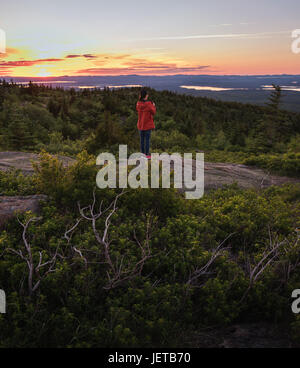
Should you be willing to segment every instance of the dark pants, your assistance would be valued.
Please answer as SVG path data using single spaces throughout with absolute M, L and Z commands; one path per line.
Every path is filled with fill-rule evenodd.
M 150 144 L 151 130 L 144 130 L 146 131 L 140 130 L 140 138 L 141 152 L 146 155 L 149 155 L 150 153 Z

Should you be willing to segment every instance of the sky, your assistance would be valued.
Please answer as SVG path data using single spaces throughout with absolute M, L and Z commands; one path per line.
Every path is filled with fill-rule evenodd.
M 164 75 L 185 74 L 196 75 L 203 74 L 226 75 L 295 74 L 300 74 L 300 54 L 294 54 L 291 49 L 293 30 L 300 29 L 300 0 L 154 0 L 148 1 L 126 0 L 11 0 L 0 3 L 0 29 L 4 31 L 6 36 L 6 53 L 0 53 L 0 76 L 46 77 L 100 75 Z

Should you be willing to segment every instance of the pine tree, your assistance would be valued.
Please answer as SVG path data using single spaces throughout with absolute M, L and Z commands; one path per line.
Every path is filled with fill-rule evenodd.
M 281 86 L 273 84 L 272 85 L 274 89 L 271 94 L 269 98 L 269 103 L 268 101 L 267 105 L 270 109 L 273 112 L 277 112 L 279 108 L 281 102 L 282 94 L 282 90 Z
M 34 144 L 34 139 L 28 128 L 27 122 L 23 115 L 21 111 L 15 108 L 13 109 L 8 128 L 8 139 L 10 148 L 18 150 L 27 149 L 31 149 Z
M 50 98 L 49 103 L 48 101 L 47 107 L 50 113 L 56 118 L 58 117 L 61 107 L 59 103 L 55 100 L 52 98 Z

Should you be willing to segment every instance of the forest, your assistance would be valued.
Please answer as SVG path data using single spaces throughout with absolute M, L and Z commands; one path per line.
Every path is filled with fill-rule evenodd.
M 0 196 L 46 195 L 39 215 L 29 212 L 20 214 L 0 228 L 0 288 L 6 291 L 8 313 L 0 315 L 0 347 L 199 347 L 207 347 L 198 336 L 201 331 L 217 331 L 236 324 L 267 323 L 288 334 L 291 346 L 300 346 L 300 316 L 291 312 L 292 291 L 300 288 L 300 184 L 289 184 L 261 189 L 241 189 L 235 184 L 207 192 L 203 198 L 196 201 L 188 201 L 175 189 L 100 190 L 95 188 L 96 169 L 95 158 L 101 152 L 117 153 L 120 144 L 127 144 L 130 152 L 139 152 L 136 105 L 140 89 L 68 90 L 31 84 L 27 86 L 1 81 L 0 86 L 0 151 L 36 152 L 40 154 L 40 162 L 34 164 L 34 175 L 25 175 L 19 170 L 0 171 Z M 150 99 L 157 105 L 156 129 L 152 137 L 152 152 L 204 152 L 206 161 L 239 163 L 259 167 L 279 175 L 300 178 L 300 114 L 281 110 L 281 89 L 275 85 L 268 104 L 262 107 L 177 94 L 167 91 L 149 90 Z M 64 168 L 56 154 L 77 158 L 73 165 Z

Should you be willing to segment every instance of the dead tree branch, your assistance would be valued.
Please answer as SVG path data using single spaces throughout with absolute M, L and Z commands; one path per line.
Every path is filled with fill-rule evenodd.
M 42 280 L 49 274 L 56 271 L 54 268 L 58 254 L 58 248 L 48 261 L 43 262 L 44 254 L 40 250 L 39 255 L 39 259 L 37 265 L 35 262 L 32 247 L 27 238 L 27 234 L 28 228 L 30 224 L 41 220 L 41 217 L 30 218 L 25 224 L 18 219 L 19 224 L 23 227 L 22 239 L 24 244 L 25 250 L 24 254 L 21 249 L 17 250 L 10 248 L 6 249 L 14 254 L 18 255 L 26 264 L 28 269 L 28 293 L 30 297 L 36 292 L 40 285 Z M 42 269 L 44 272 L 41 274 Z
M 112 242 L 109 235 L 113 215 L 117 213 L 117 204 L 120 197 L 126 193 L 124 190 L 116 196 L 110 204 L 104 209 L 102 200 L 96 211 L 96 200 L 95 189 L 93 195 L 93 200 L 92 204 L 86 207 L 82 208 L 79 201 L 78 203 L 78 207 L 81 218 L 90 222 L 92 226 L 93 231 L 96 241 L 101 247 L 103 251 L 104 263 L 108 266 L 107 275 L 108 282 L 104 287 L 104 289 L 112 289 L 124 282 L 134 278 L 141 274 L 145 263 L 151 256 L 150 242 L 151 234 L 151 230 L 153 223 L 153 219 L 150 215 L 147 219 L 146 224 L 145 237 L 144 241 L 140 241 L 134 230 L 134 239 L 137 245 L 139 246 L 141 255 L 138 261 L 132 262 L 125 262 L 125 256 L 114 259 L 111 248 Z M 100 232 L 97 227 L 97 221 L 101 218 L 104 222 L 104 229 Z M 65 237 L 68 241 L 68 234 L 72 232 L 79 224 L 79 219 L 76 224 L 71 229 L 66 232 Z M 73 247 L 73 248 L 87 264 L 87 259 L 83 256 L 82 251 Z
M 264 251 L 260 259 L 253 266 L 248 256 L 246 267 L 246 271 L 249 277 L 249 286 L 242 298 L 240 302 L 243 302 L 246 297 L 257 281 L 261 278 L 268 268 L 272 266 L 279 257 L 281 253 L 283 246 L 287 243 L 287 239 L 280 241 L 276 238 L 274 239 L 271 232 L 271 230 L 269 227 L 269 243 L 267 247 Z
M 204 285 L 198 285 L 198 282 L 201 277 L 210 275 L 212 273 L 209 270 L 217 258 L 224 253 L 224 251 L 230 249 L 227 247 L 226 249 L 224 246 L 228 239 L 232 237 L 235 233 L 232 233 L 226 237 L 226 239 L 219 244 L 216 249 L 214 249 L 209 260 L 208 261 L 203 267 L 199 268 L 198 268 L 191 274 L 189 279 L 186 284 L 192 286 L 196 287 L 200 287 Z

